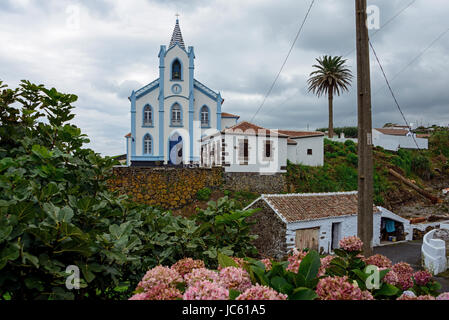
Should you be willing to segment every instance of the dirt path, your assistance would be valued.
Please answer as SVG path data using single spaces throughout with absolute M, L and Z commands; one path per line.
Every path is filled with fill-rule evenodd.
M 382 254 L 389 258 L 393 263 L 404 262 L 408 263 L 416 270 L 422 269 L 421 262 L 421 249 L 422 241 L 410 241 L 410 242 L 394 244 L 380 247 L 374 247 L 374 253 Z M 449 279 L 444 277 L 435 277 L 436 279 L 442 286 L 441 292 L 449 292 Z

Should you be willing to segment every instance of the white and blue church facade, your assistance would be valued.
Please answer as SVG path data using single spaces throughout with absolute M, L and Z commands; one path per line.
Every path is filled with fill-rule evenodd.
M 186 49 L 177 18 L 169 46 L 161 45 L 159 52 L 159 78 L 137 90 L 133 90 L 129 99 L 131 103 L 131 133 L 126 136 L 127 156 L 127 165 L 134 166 L 141 166 L 169 164 L 198 164 L 200 160 L 200 137 L 211 130 L 218 131 L 222 130 L 222 121 L 231 125 L 237 123 L 238 116 L 224 114 L 223 120 L 221 111 L 223 100 L 220 93 L 209 88 L 194 78 L 195 64 L 194 48 L 190 46 Z

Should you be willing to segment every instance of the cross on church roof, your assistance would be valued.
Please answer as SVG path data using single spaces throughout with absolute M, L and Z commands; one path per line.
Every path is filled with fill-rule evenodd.
M 179 21 L 178 19 L 179 15 L 180 14 L 176 13 L 176 22 L 172 36 L 169 46 L 169 49 L 177 43 L 185 50 L 185 47 L 183 39 L 179 25 Z

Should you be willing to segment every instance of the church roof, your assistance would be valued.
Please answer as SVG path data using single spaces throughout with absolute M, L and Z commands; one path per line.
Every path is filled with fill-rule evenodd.
M 176 43 L 178 43 L 180 47 L 184 49 L 185 51 L 185 47 L 179 24 L 179 20 L 177 19 L 176 18 L 176 22 L 172 36 L 169 46 L 169 48 L 173 47 Z

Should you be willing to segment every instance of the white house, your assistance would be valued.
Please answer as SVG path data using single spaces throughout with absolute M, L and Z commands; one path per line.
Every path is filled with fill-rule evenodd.
M 376 128 L 372 130 L 373 145 L 383 147 L 385 150 L 396 151 L 401 148 L 412 149 L 428 149 L 428 139 L 424 138 L 417 137 L 417 135 L 411 131 L 409 127 L 405 126 L 393 126 L 395 127 L 380 128 Z
M 284 256 L 288 251 L 294 248 L 303 249 L 307 248 L 314 249 L 323 253 L 330 253 L 339 246 L 339 241 L 344 237 L 357 235 L 357 191 L 349 192 L 302 194 L 285 194 L 263 195 L 252 203 L 247 208 L 259 208 L 263 209 L 251 217 L 254 221 L 252 232 L 259 236 L 255 244 L 261 254 L 277 258 Z M 381 207 L 373 207 L 373 246 L 377 246 L 393 236 L 398 240 L 412 240 L 413 235 L 409 221 Z
M 286 172 L 287 159 L 294 163 L 315 166 L 319 166 L 323 165 L 324 158 L 323 141 L 324 134 L 319 132 L 308 132 L 285 130 L 267 129 L 245 121 L 216 132 L 210 135 L 202 137 L 201 142 L 201 165 L 206 167 L 217 166 L 224 166 L 226 172 L 250 172 L 269 173 Z

